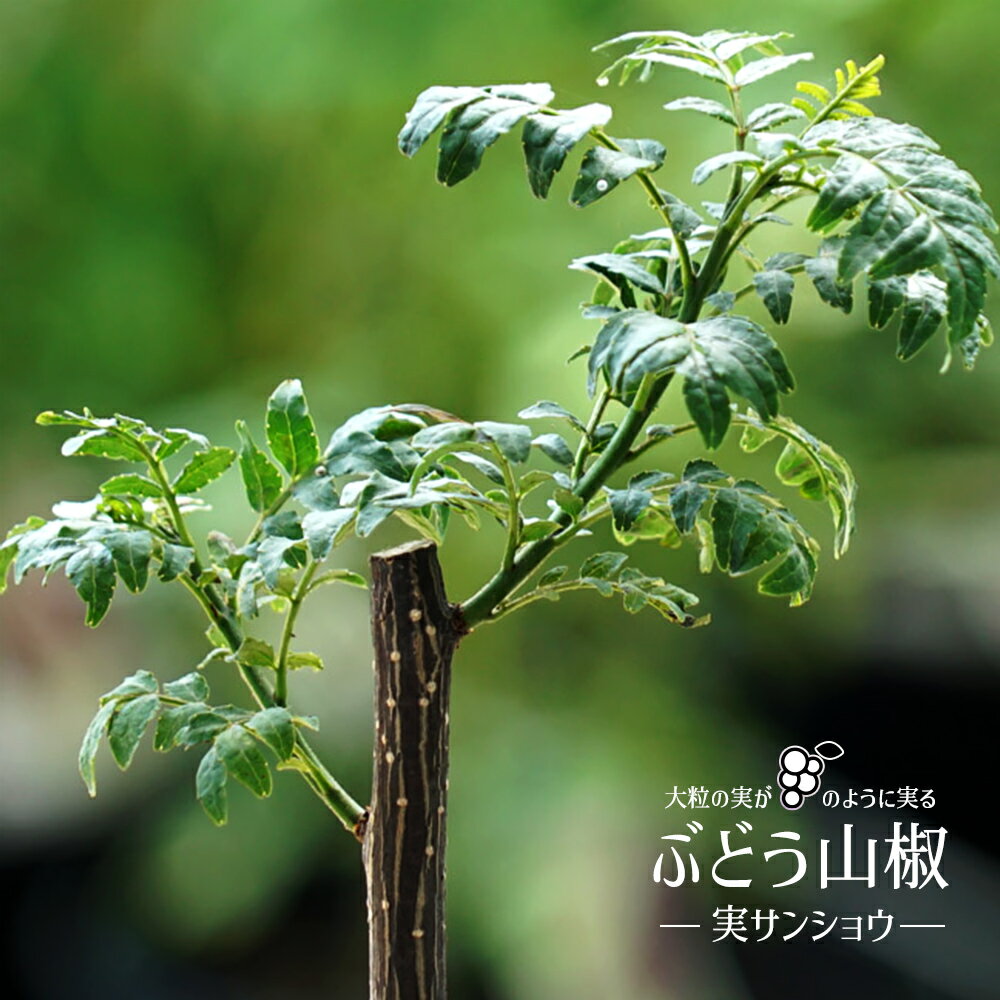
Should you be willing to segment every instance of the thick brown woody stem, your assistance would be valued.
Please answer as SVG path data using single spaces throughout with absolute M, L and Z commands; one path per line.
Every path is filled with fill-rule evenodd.
M 445 963 L 445 865 L 447 780 L 449 757 L 449 706 L 451 658 L 464 629 L 456 608 L 447 602 L 434 544 L 420 541 L 372 556 L 372 623 L 375 659 L 375 737 L 372 805 L 361 826 L 368 895 L 371 1000 L 443 1000 L 446 996 Z

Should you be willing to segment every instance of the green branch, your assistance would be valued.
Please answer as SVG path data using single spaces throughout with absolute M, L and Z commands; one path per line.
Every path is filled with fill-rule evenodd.
M 288 693 L 288 657 L 291 639 L 293 638 L 295 623 L 302 605 L 310 590 L 311 583 L 319 564 L 312 560 L 300 578 L 295 589 L 290 598 L 290 604 L 282 631 L 276 665 L 276 678 L 274 692 L 274 700 L 277 705 L 283 706 L 287 705 Z

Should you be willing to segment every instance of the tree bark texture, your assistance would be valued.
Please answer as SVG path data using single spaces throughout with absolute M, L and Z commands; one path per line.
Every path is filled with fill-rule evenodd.
M 462 632 L 460 616 L 446 598 L 435 545 L 420 541 L 372 556 L 372 622 L 374 649 L 374 768 L 372 802 L 361 833 L 367 881 L 371 1000 L 445 1000 L 445 858 L 449 747 L 449 703 L 452 656 Z

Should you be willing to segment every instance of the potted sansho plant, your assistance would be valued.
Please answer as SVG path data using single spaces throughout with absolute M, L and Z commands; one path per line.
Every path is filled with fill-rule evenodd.
M 629 33 L 597 47 L 618 54 L 597 82 L 647 80 L 661 71 L 684 70 L 709 96 L 674 96 L 664 107 L 717 119 L 722 150 L 695 166 L 691 180 L 718 200 L 693 204 L 658 185 L 666 148 L 655 138 L 620 136 L 605 102 L 560 109 L 548 84 L 431 87 L 418 95 L 398 139 L 407 157 L 438 135 L 437 178 L 449 187 L 472 175 L 495 140 L 519 129 L 532 194 L 544 199 L 571 152 L 583 148 L 569 200 L 580 209 L 627 187 L 649 203 L 651 228 L 570 264 L 598 280 L 583 313 L 596 332 L 581 357 L 593 406 L 585 415 L 548 400 L 527 405 L 512 423 L 470 420 L 427 405 L 380 405 L 349 417 L 328 436 L 319 436 L 299 380 L 283 381 L 268 400 L 263 438 L 240 420 L 232 448 L 185 429 L 157 428 L 131 416 L 47 411 L 37 421 L 69 431 L 62 454 L 114 460 L 124 469 L 101 483 L 92 501 L 56 503 L 50 518 L 31 517 L 11 530 L 0 551 L 4 578 L 63 571 L 84 602 L 88 626 L 102 622 L 118 584 L 140 593 L 152 577 L 184 587 L 205 613 L 209 646 L 203 661 L 179 679 L 161 679 L 141 668 L 104 696 L 83 740 L 78 764 L 89 793 L 95 793 L 95 755 L 103 739 L 121 768 L 128 767 L 147 729 L 157 750 L 196 749 L 196 796 L 213 823 L 225 823 L 231 778 L 261 797 L 270 794 L 273 768 L 295 771 L 361 847 L 367 875 L 371 998 L 445 997 L 444 875 L 451 660 L 464 635 L 531 603 L 580 589 L 621 597 L 628 613 L 650 609 L 682 629 L 702 625 L 695 595 L 668 582 L 671 553 L 657 549 L 655 576 L 630 566 L 623 548 L 644 541 L 697 550 L 701 568 L 739 576 L 757 572 L 757 591 L 800 605 L 811 595 L 820 547 L 770 487 L 732 476 L 709 457 L 671 466 L 670 447 L 679 437 L 698 436 L 709 454 L 733 434 L 748 453 L 775 449 L 777 483 L 831 508 L 834 557 L 845 553 L 855 525 L 855 479 L 838 452 L 782 411 L 794 382 L 775 333 L 790 321 L 795 289 L 848 313 L 858 296 L 874 328 L 896 324 L 898 358 L 910 359 L 941 331 L 947 367 L 954 357 L 970 368 L 991 334 L 983 309 L 987 277 L 1000 273 L 993 218 L 976 182 L 919 129 L 875 116 L 866 103 L 878 95 L 882 56 L 860 67 L 849 60 L 827 83 L 799 82 L 788 103 L 756 103 L 755 84 L 812 58 L 778 48 L 788 35 L 717 31 L 698 36 L 665 31 Z M 370 796 L 345 790 L 308 741 L 317 722 L 290 691 L 296 671 L 323 663 L 295 643 L 296 621 L 306 600 L 326 600 L 326 584 L 367 585 L 365 578 L 336 564 L 337 545 L 351 532 L 364 539 L 393 516 L 411 527 L 420 540 L 371 557 L 371 619 L 375 659 L 374 780 Z M 435 553 L 455 515 L 472 524 L 500 525 L 498 557 L 476 592 L 452 604 Z M 195 530 L 200 491 L 232 467 L 239 469 L 249 510 L 245 539 Z M 782 209 L 805 199 L 815 250 L 757 256 L 758 233 L 783 222 Z M 236 671 L 246 684 L 244 704 L 215 704 L 209 683 L 221 671 Z M 690 418 L 672 426 L 655 420 L 666 393 L 680 393 Z M 577 542 L 609 520 L 618 546 L 594 554 Z M 280 642 L 262 640 L 258 618 L 264 613 L 283 616 Z M 745 301 L 761 299 L 774 329 L 743 316 Z

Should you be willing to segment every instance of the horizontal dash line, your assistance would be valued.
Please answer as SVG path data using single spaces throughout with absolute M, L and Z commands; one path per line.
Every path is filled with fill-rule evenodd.
M 905 924 L 900 924 L 899 927 L 902 928 L 913 928 L 917 929 L 924 928 L 944 928 L 947 926 L 943 924 L 927 925 Z
M 660 927 L 663 928 L 700 928 L 702 925 L 690 924 L 661 924 Z

